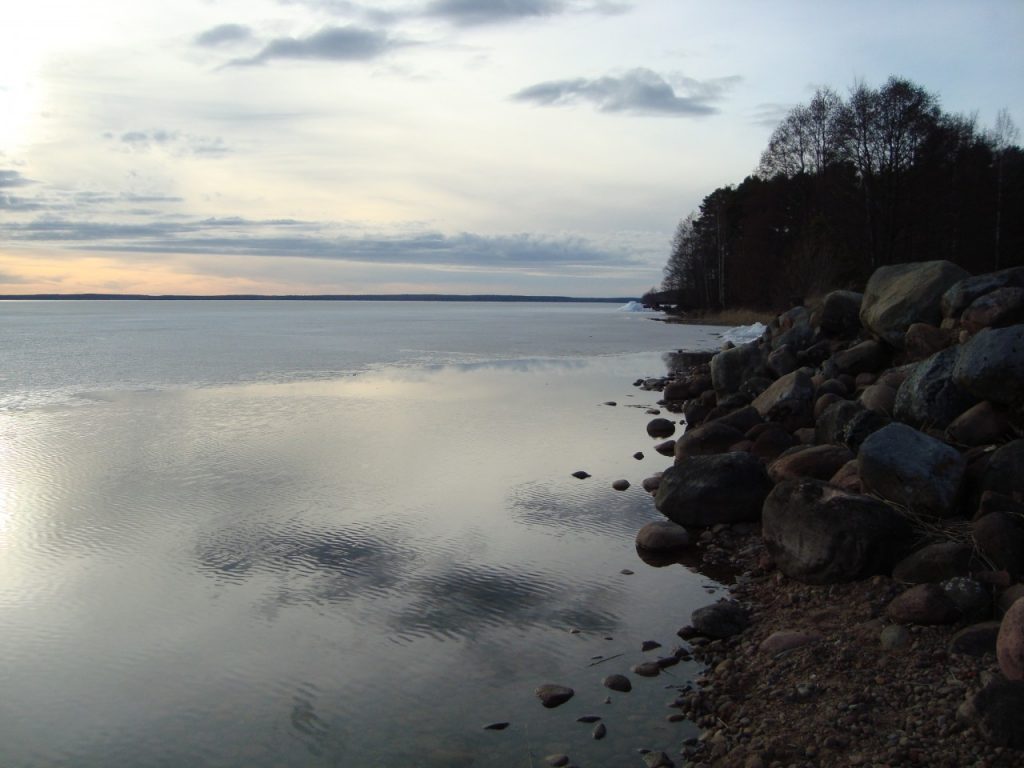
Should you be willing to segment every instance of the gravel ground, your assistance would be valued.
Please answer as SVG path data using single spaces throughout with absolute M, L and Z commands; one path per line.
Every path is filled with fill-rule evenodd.
M 729 639 L 689 638 L 696 657 L 709 666 L 695 687 L 676 700 L 681 712 L 703 729 L 700 741 L 683 746 L 683 765 L 751 768 L 787 766 L 980 766 L 1024 766 L 1024 751 L 993 746 L 956 714 L 965 697 L 999 674 L 994 648 L 980 656 L 949 653 L 949 642 L 958 627 L 908 627 L 906 633 L 891 629 L 895 642 L 886 648 L 880 638 L 887 623 L 884 608 L 904 588 L 885 576 L 843 585 L 811 586 L 792 581 L 773 569 L 756 529 L 721 526 L 702 535 L 703 562 L 710 570 L 729 566 L 738 574 L 731 596 L 749 611 L 750 627 Z M 805 646 L 773 652 L 760 646 L 772 633 L 795 629 L 821 636 Z

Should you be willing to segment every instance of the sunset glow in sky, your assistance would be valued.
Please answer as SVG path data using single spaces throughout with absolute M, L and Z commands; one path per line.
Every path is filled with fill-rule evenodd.
M 862 2 L 626 0 L 181 0 L 173 4 L 150 0 L 10 0 L 0 10 L 0 293 L 71 292 L 194 293 L 366 293 L 411 292 L 637 295 L 659 281 L 675 225 L 711 190 L 752 173 L 776 120 L 822 84 L 843 92 L 858 79 L 876 86 L 895 73 L 938 93 L 945 111 L 975 113 L 981 126 L 991 126 L 1001 106 L 1024 125 L 1024 2 L 1017 0 Z

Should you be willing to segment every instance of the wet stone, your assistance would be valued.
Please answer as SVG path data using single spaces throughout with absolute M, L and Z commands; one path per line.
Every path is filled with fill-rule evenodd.
M 561 705 L 570 700 L 574 695 L 574 690 L 568 687 L 555 684 L 545 684 L 538 687 L 535 691 L 535 693 L 545 708 L 553 708 Z
M 627 490 L 630 486 L 629 480 L 624 479 L 617 479 L 612 484 L 612 489 L 619 491 L 623 491 Z
M 579 479 L 585 479 L 591 477 L 591 475 L 583 470 L 580 470 L 572 473 L 572 477 Z
M 651 640 L 646 640 L 642 642 L 641 650 L 646 652 L 661 647 L 661 645 L 659 642 Z
M 645 677 L 654 677 L 661 673 L 661 666 L 656 662 L 643 662 L 633 666 L 631 669 L 635 674 Z
M 630 680 L 622 674 L 613 674 L 605 677 L 601 682 L 605 687 L 618 692 L 628 692 L 632 690 L 632 686 Z
M 595 723 L 601 721 L 601 716 L 595 715 L 584 715 L 577 718 L 576 721 L 582 723 Z
M 554 768 L 562 768 L 568 765 L 570 761 L 568 756 L 564 754 L 554 754 L 546 756 L 545 760 L 548 766 L 552 766 Z
M 604 723 L 598 723 L 594 728 L 592 732 L 592 737 L 596 740 L 600 740 L 604 738 L 607 733 L 607 729 Z
M 503 721 L 499 722 L 490 723 L 484 726 L 484 730 L 494 730 L 498 731 L 503 730 L 509 727 L 510 723 Z

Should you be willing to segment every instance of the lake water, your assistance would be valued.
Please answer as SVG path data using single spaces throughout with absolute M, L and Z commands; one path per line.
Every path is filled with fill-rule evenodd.
M 0 302 L 0 766 L 538 766 L 551 752 L 568 752 L 579 766 L 640 764 L 638 746 L 675 752 L 694 727 L 665 722 L 666 703 L 698 670 L 683 663 L 657 679 L 634 678 L 634 692 L 614 695 L 599 684 L 602 677 L 658 654 L 639 651 L 642 640 L 659 640 L 668 651 L 693 608 L 711 601 L 718 585 L 680 566 L 650 568 L 636 555 L 632 536 L 643 523 L 660 518 L 639 481 L 670 461 L 654 453 L 644 427 L 658 395 L 631 387 L 633 379 L 665 373 L 664 352 L 715 348 L 719 329 L 668 325 L 606 305 L 292 302 Z M 559 709 L 542 709 L 532 690 L 545 681 L 571 685 L 577 696 Z M 595 742 L 576 716 L 602 714 L 609 737 Z M 626 493 L 610 489 L 618 477 L 634 483 Z M 505 731 L 484 731 L 492 720 L 512 723 Z M 570 477 L 579 468 L 594 475 L 584 482 Z

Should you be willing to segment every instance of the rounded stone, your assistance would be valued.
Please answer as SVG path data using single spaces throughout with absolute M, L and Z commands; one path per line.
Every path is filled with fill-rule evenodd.
M 675 431 L 675 424 L 671 421 L 663 417 L 659 417 L 651 420 L 646 427 L 648 435 L 653 438 L 666 438 L 672 436 Z
M 553 708 L 561 705 L 570 700 L 574 695 L 574 690 L 570 687 L 554 684 L 545 684 L 535 688 L 535 693 L 545 708 Z
M 664 521 L 655 521 L 645 524 L 636 535 L 636 546 L 643 549 L 656 552 L 673 551 L 685 548 L 690 544 L 690 537 L 685 528 L 675 523 L 666 520 Z
M 997 657 L 1001 671 L 1008 680 L 1024 681 L 1024 600 L 1017 600 L 1010 607 L 1002 619 L 996 645 Z
M 631 681 L 625 676 L 620 674 L 613 674 L 605 677 L 602 681 L 602 685 L 611 690 L 619 692 L 630 692 L 632 689 Z

